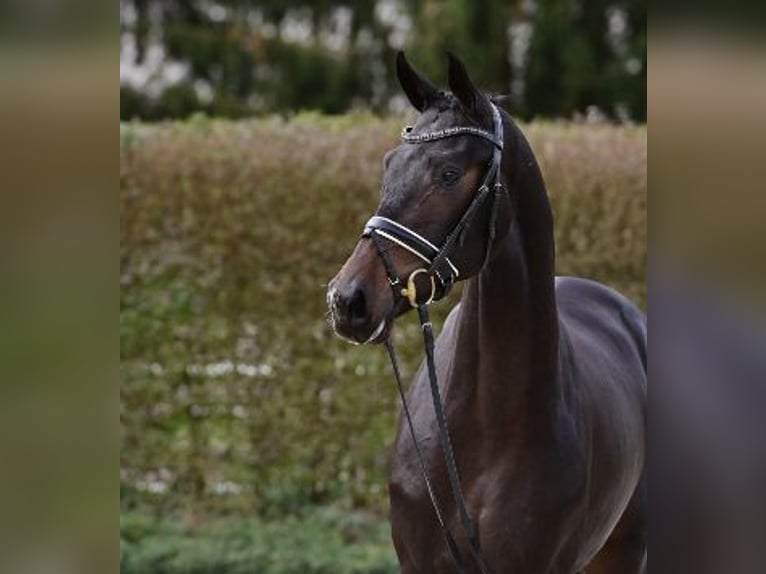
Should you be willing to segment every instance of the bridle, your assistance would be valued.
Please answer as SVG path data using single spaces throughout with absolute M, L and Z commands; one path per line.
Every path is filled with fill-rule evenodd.
M 471 126 L 458 126 L 430 132 L 414 134 L 411 126 L 405 127 L 402 133 L 403 142 L 411 144 L 422 144 L 452 137 L 468 135 L 482 138 L 493 144 L 494 148 L 492 157 L 483 181 L 463 215 L 438 247 L 418 233 L 404 225 L 385 217 L 372 216 L 365 225 L 363 237 L 382 237 L 413 254 L 428 266 L 417 269 L 407 279 L 406 286 L 395 296 L 404 295 L 413 307 L 423 304 L 428 304 L 445 296 L 460 276 L 459 270 L 450 258 L 450 254 L 465 234 L 485 201 L 490 198 L 492 206 L 485 260 L 489 258 L 491 247 L 495 233 L 496 208 L 497 196 L 502 187 L 500 181 L 503 144 L 503 126 L 499 111 L 494 104 L 490 104 L 493 114 L 493 133 Z M 430 296 L 418 300 L 415 279 L 423 273 L 431 282 Z M 393 287 L 397 288 L 401 282 L 396 274 L 387 266 L 387 271 Z
M 373 216 L 366 224 L 363 235 L 372 240 L 382 261 L 393 292 L 394 302 L 389 320 L 393 320 L 396 303 L 400 297 L 406 298 L 411 306 L 417 309 L 423 335 L 430 388 L 438 425 L 440 442 L 449 477 L 451 489 L 460 517 L 463 531 L 469 542 L 471 552 L 482 573 L 489 574 L 476 530 L 466 508 L 437 381 L 434 357 L 434 337 L 428 311 L 429 303 L 444 298 L 461 274 L 450 256 L 465 234 L 481 208 L 489 197 L 491 202 L 489 230 L 484 263 L 489 259 L 495 235 L 497 196 L 501 191 L 501 166 L 503 146 L 503 123 L 497 107 L 491 103 L 493 118 L 493 133 L 472 126 L 459 126 L 426 133 L 413 134 L 412 127 L 406 127 L 402 133 L 403 142 L 411 144 L 421 144 L 451 137 L 468 135 L 484 138 L 494 145 L 493 155 L 486 174 L 472 201 L 438 247 L 405 225 L 381 216 Z M 391 340 L 387 335 L 385 343 L 392 365 L 410 434 L 414 444 L 422 476 L 438 521 L 458 572 L 464 572 L 464 562 L 451 531 L 445 521 L 441 506 L 429 478 L 404 392 L 397 357 Z M 413 254 L 427 265 L 411 272 L 404 287 L 383 244 L 384 239 Z M 429 289 L 422 297 L 418 290 L 417 281 L 420 276 L 428 280 Z

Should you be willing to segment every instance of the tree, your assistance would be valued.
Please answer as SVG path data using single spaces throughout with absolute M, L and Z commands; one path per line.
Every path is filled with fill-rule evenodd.
M 621 106 L 634 118 L 644 120 L 646 112 L 646 9 L 645 0 L 628 0 L 619 4 L 603 0 L 540 0 L 526 66 L 524 110 L 526 116 L 568 116 L 594 105 L 610 115 L 615 115 Z
M 121 119 L 183 117 L 195 111 L 230 117 L 308 109 L 338 114 L 360 104 L 375 111 L 385 111 L 392 96 L 398 92 L 393 69 L 394 53 L 402 44 L 401 34 L 392 34 L 393 29 L 410 29 L 405 46 L 415 65 L 436 82 L 444 85 L 447 50 L 455 52 L 466 64 L 477 84 L 490 92 L 510 94 L 512 79 L 525 86 L 513 111 L 525 117 L 569 117 L 594 105 L 612 117 L 625 113 L 638 121 L 646 118 L 646 0 L 363 0 L 338 2 L 334 0 L 216 0 L 121 0 L 121 8 L 132 7 L 135 19 L 121 19 L 121 32 L 136 39 L 136 61 L 144 60 L 152 43 L 160 43 L 167 57 L 188 67 L 188 75 L 178 85 L 166 85 L 158 94 L 138 86 L 121 85 Z M 524 50 L 523 65 L 510 66 L 510 24 L 523 20 L 531 25 L 531 40 Z M 382 17 L 393 6 L 399 15 Z
M 374 0 L 362 0 L 347 4 L 327 1 L 270 0 L 255 3 L 238 0 L 220 0 L 214 4 L 193 0 L 169 0 L 162 2 L 147 0 L 126 2 L 134 7 L 136 19 L 132 29 L 122 31 L 136 35 L 138 62 L 144 58 L 152 27 L 150 16 L 152 10 L 161 14 L 160 35 L 168 57 L 187 64 L 191 73 L 186 83 L 202 82 L 212 93 L 211 102 L 198 102 L 198 107 L 216 115 L 237 116 L 260 112 L 309 108 L 337 114 L 348 109 L 356 98 L 375 104 L 370 57 L 378 57 L 386 30 L 377 23 L 374 16 L 375 4 Z M 340 13 L 348 15 L 350 20 L 345 40 L 348 46 L 341 50 L 333 50 L 324 39 L 336 27 Z M 292 41 L 285 36 L 299 27 L 309 33 L 303 41 Z M 365 35 L 373 39 L 365 45 L 360 39 Z M 152 102 L 155 108 L 162 105 L 161 98 Z M 189 92 L 173 87 L 176 94 Z M 123 109 L 136 109 L 132 104 Z
M 510 84 L 511 74 L 508 52 L 507 31 L 514 3 L 506 0 L 413 0 L 408 3 L 415 31 L 410 39 L 409 47 L 414 59 L 426 75 L 439 80 L 445 77 L 446 63 L 445 55 L 448 50 L 458 54 L 470 71 L 474 81 L 485 89 L 498 93 L 508 93 Z

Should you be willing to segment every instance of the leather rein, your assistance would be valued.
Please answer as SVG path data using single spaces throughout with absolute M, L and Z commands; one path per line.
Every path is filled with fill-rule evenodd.
M 363 235 L 372 240 L 384 265 L 393 293 L 395 304 L 399 297 L 405 297 L 411 306 L 417 309 L 422 331 L 431 393 L 439 431 L 439 438 L 454 500 L 458 510 L 463 531 L 469 542 L 471 553 L 482 574 L 489 574 L 474 524 L 466 508 L 437 380 L 434 356 L 434 336 L 428 310 L 428 304 L 444 297 L 460 277 L 460 271 L 450 258 L 456 246 L 461 242 L 480 209 L 489 198 L 491 202 L 490 224 L 485 255 L 485 264 L 489 258 L 495 234 L 497 195 L 503 189 L 500 181 L 503 144 L 503 126 L 500 114 L 495 105 L 491 104 L 493 115 L 493 133 L 472 126 L 459 126 L 426 133 L 413 134 L 411 126 L 402 131 L 403 142 L 411 144 L 421 144 L 451 137 L 469 135 L 484 138 L 494 145 L 493 155 L 486 174 L 472 201 L 456 224 L 438 247 L 411 229 L 388 218 L 373 216 L 366 224 Z M 465 571 L 465 564 L 452 533 L 445 520 L 442 508 L 428 474 L 406 399 L 396 354 L 390 337 L 386 335 L 385 344 L 390 358 L 409 431 L 414 444 L 421 472 L 438 522 L 441 528 L 457 571 L 461 573 Z M 404 283 L 400 279 L 383 244 L 384 239 L 418 257 L 426 265 L 413 271 Z M 427 281 L 427 291 L 419 290 L 418 284 Z M 389 320 L 393 320 L 394 305 Z

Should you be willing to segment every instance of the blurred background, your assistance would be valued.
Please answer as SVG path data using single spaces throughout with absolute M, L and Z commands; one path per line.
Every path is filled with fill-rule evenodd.
M 264 1 L 120 0 L 120 118 L 149 120 L 186 117 L 195 112 L 232 118 L 309 109 L 336 115 L 352 109 L 401 112 L 407 107 L 396 86 L 391 64 L 395 51 L 403 48 L 429 77 L 443 78 L 444 52 L 449 48 L 462 57 L 476 82 L 486 90 L 510 96 L 514 112 L 521 117 L 570 117 L 593 110 L 615 119 L 643 121 L 646 115 L 646 1 L 640 0 L 361 0 L 353 2 L 282 0 Z
M 521 121 L 542 166 L 555 209 L 559 273 L 586 276 L 606 282 L 646 306 L 646 5 L 642 0 L 404 1 L 316 2 L 120 1 L 120 561 L 122 573 L 385 573 L 397 571 L 388 525 L 386 467 L 399 408 L 386 354 L 378 347 L 352 347 L 333 336 L 325 317 L 325 286 L 352 250 L 362 226 L 377 205 L 383 153 L 398 144 L 400 128 L 414 117 L 394 80 L 394 54 L 400 49 L 437 84 L 444 85 L 447 48 L 462 57 L 476 84 L 491 93 L 509 95 L 507 109 Z M 421 360 L 418 326 L 412 317 L 404 317 L 394 332 L 409 377 Z M 434 309 L 437 326 L 460 295 L 459 289 Z

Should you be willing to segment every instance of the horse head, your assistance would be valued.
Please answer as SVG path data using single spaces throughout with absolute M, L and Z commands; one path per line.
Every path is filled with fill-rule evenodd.
M 415 125 L 403 131 L 403 143 L 384 154 L 380 204 L 352 254 L 329 285 L 327 297 L 334 328 L 339 335 L 356 343 L 379 342 L 385 339 L 394 319 L 412 307 L 417 297 L 396 296 L 406 292 L 407 279 L 412 278 L 412 292 L 418 291 L 430 299 L 443 297 L 455 281 L 461 281 L 476 275 L 488 259 L 491 247 L 490 235 L 504 236 L 510 224 L 510 201 L 507 193 L 500 191 L 503 123 L 499 112 L 489 98 L 475 87 L 461 62 L 449 53 L 448 83 L 452 93 L 442 92 L 410 66 L 402 52 L 397 58 L 397 76 L 404 93 L 420 114 Z M 430 265 L 445 246 L 450 241 L 449 253 L 443 253 L 434 267 Z M 485 193 L 491 201 L 477 201 L 478 192 Z

